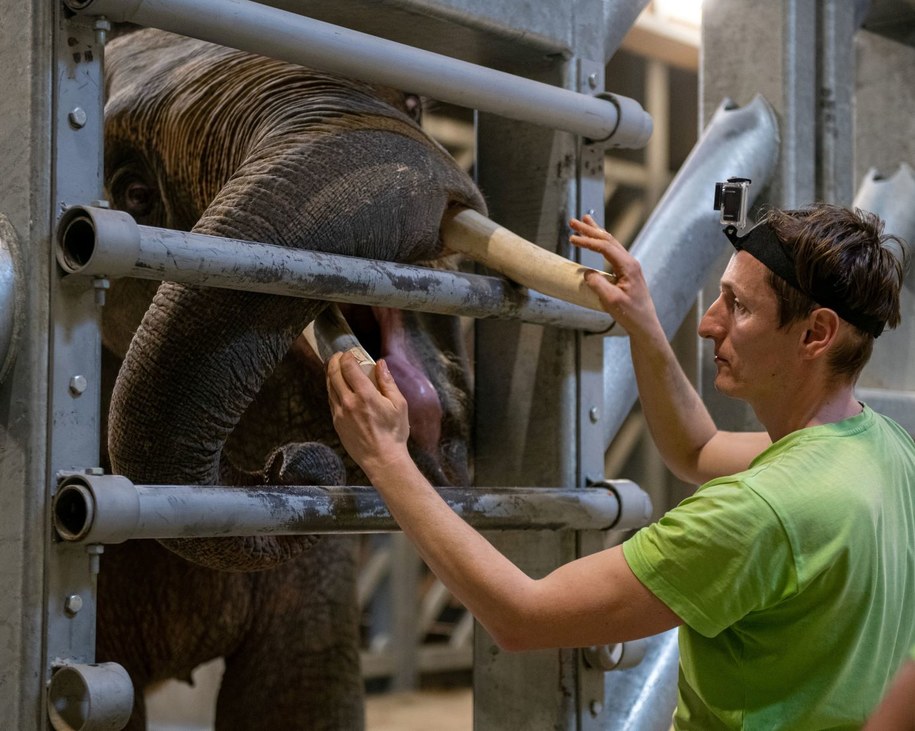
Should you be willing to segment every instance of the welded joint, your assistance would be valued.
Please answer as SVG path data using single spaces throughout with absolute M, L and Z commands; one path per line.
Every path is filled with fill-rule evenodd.
M 612 530 L 623 530 L 641 527 L 648 524 L 651 520 L 653 508 L 650 496 L 636 484 L 630 480 L 618 479 L 593 480 L 588 479 L 588 487 L 602 487 L 607 489 L 615 495 L 619 504 L 619 510 L 617 520 L 607 529 Z
M 55 252 L 58 263 L 66 274 L 79 274 L 90 267 L 96 278 L 96 291 L 103 293 L 108 283 L 107 278 L 129 275 L 140 254 L 141 238 L 139 226 L 129 214 L 99 206 L 72 206 L 65 211 L 57 225 L 55 240 Z
M 52 505 L 52 523 L 59 539 L 69 542 L 83 541 L 92 533 L 92 545 L 124 542 L 133 536 L 140 517 L 140 500 L 132 482 L 125 477 L 117 475 L 104 475 L 100 468 L 90 468 L 81 472 L 60 471 Z M 100 501 L 97 497 L 99 491 L 105 492 L 105 499 Z M 115 526 L 106 531 L 104 526 Z
M 653 131 L 653 119 L 645 111 L 637 101 L 614 93 L 604 91 L 594 95 L 595 98 L 603 100 L 613 104 L 616 109 L 616 125 L 605 138 L 597 139 L 589 139 L 585 141 L 589 144 L 602 144 L 606 147 L 631 147 L 635 149 L 643 149 L 648 143 Z M 625 144 L 614 143 L 614 137 L 623 124 L 630 127 L 630 136 L 626 138 Z

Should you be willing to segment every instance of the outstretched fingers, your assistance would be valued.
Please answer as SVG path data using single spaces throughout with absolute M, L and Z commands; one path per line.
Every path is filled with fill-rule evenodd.
M 570 226 L 576 233 L 570 237 L 570 242 L 574 245 L 594 251 L 603 255 L 615 273 L 619 276 L 621 267 L 625 265 L 630 256 L 624 247 L 608 232 L 597 224 L 590 215 L 586 215 L 581 219 L 570 219 Z

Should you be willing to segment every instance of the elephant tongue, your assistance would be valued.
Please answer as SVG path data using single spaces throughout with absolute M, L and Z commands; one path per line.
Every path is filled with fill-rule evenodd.
M 424 371 L 418 364 L 422 362 L 406 337 L 402 310 L 376 307 L 373 311 L 379 325 L 381 334 L 381 353 L 398 387 L 408 402 L 411 437 L 419 448 L 431 455 L 436 455 L 441 435 L 442 408 L 437 392 Z

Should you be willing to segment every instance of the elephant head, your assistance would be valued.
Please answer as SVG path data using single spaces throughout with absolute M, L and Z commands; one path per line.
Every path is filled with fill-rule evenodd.
M 483 199 L 467 175 L 418 125 L 418 101 L 407 94 L 162 32 L 144 29 L 112 40 L 106 50 L 105 179 L 111 205 L 130 213 L 141 223 L 225 237 L 383 260 L 426 263 L 442 256 L 440 229 L 443 213 L 457 205 L 484 212 Z M 269 484 L 279 480 L 297 459 L 314 481 L 339 474 L 327 449 L 288 450 L 285 442 L 336 444 L 326 405 L 321 369 L 299 337 L 303 328 L 327 303 L 286 297 L 201 288 L 166 282 L 160 285 L 128 348 L 127 339 L 139 298 L 129 283 L 105 317 L 105 346 L 124 358 L 111 399 L 108 448 L 112 469 L 142 484 Z M 430 478 L 440 484 L 467 482 L 468 400 L 459 329 L 454 318 L 368 308 L 350 308 L 351 319 L 364 344 L 385 357 L 408 399 L 415 423 L 412 451 Z M 181 538 L 162 542 L 184 557 L 210 567 L 236 571 L 264 569 L 284 561 L 310 545 L 307 536 L 206 539 Z

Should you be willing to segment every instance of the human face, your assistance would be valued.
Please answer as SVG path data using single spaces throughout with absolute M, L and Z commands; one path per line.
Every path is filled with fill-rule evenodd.
M 767 399 L 785 399 L 791 392 L 790 386 L 797 383 L 796 369 L 799 364 L 799 345 L 802 335 L 799 323 L 778 329 L 778 300 L 768 281 L 768 269 L 745 251 L 739 251 L 732 257 L 721 279 L 720 294 L 708 309 L 699 325 L 699 336 L 713 340 L 717 373 L 714 387 L 723 394 L 745 400 L 753 407 Z

